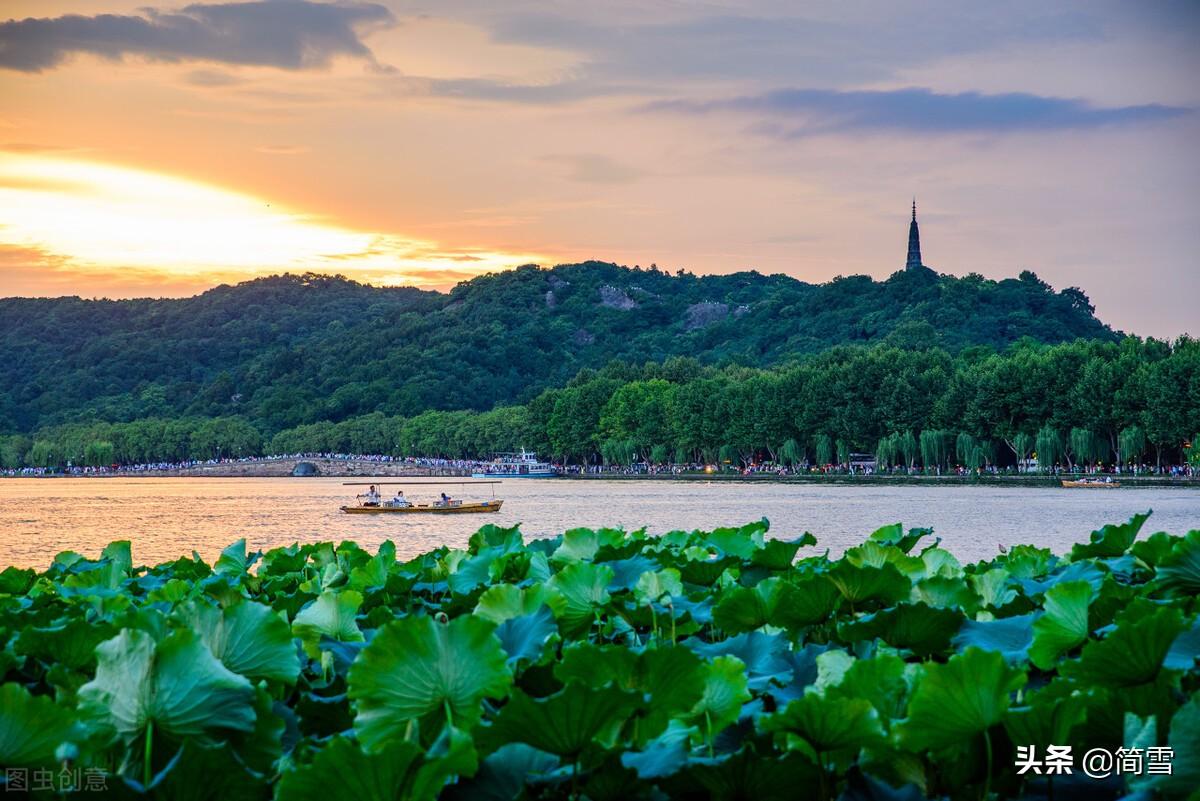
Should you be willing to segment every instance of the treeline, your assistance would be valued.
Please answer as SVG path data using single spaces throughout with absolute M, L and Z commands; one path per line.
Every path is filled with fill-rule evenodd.
M 638 367 L 619 363 L 578 373 L 566 386 L 542 392 L 526 405 L 501 407 L 487 412 L 431 411 L 407 418 L 374 412 L 338 422 L 318 422 L 266 433 L 240 417 L 161 419 L 59 426 L 0 440 L 0 459 L 5 467 L 137 463 L 307 452 L 362 453 L 451 458 L 478 458 L 523 447 L 568 463 L 699 462 L 846 463 L 851 453 L 871 453 L 884 465 L 923 467 L 1011 465 L 1034 456 L 1045 464 L 1177 463 L 1186 458 L 1185 445 L 1200 428 L 1200 342 L 1184 337 L 1173 344 L 1129 338 L 1117 344 L 1086 341 L 1049 346 L 1024 341 L 999 354 L 979 347 L 953 355 L 939 349 L 841 347 L 778 369 L 711 368 L 684 357 Z
M 940 347 L 952 353 L 977 344 L 1001 350 L 1025 336 L 1050 344 L 1082 338 L 1116 341 L 1118 336 L 1095 317 L 1088 297 L 1075 287 L 1056 291 L 1031 272 L 1000 281 L 903 270 L 883 281 L 851 275 L 823 284 L 807 284 L 786 276 L 748 273 L 701 276 L 591 262 L 548 269 L 529 267 L 478 277 L 447 293 L 367 286 L 321 275 L 276 276 L 212 290 L 190 299 L 95 301 L 72 298 L 0 298 L 0 433 L 30 433 L 61 423 L 240 416 L 267 433 L 325 420 L 336 422 L 376 412 L 409 418 L 428 410 L 485 409 L 527 403 L 545 389 L 566 385 L 581 369 L 692 356 L 705 365 L 768 368 L 838 345 L 886 344 L 914 348 Z

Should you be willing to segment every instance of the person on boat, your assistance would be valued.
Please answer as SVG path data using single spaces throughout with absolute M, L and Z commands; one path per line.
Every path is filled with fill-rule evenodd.
M 439 506 L 449 506 L 451 502 L 450 497 L 444 492 L 440 493 L 440 497 Z
M 407 507 L 411 505 L 409 501 L 406 499 L 402 490 L 398 490 L 395 497 L 392 501 L 392 505 L 398 507 Z
M 371 484 L 366 494 L 358 496 L 363 499 L 363 506 L 380 506 L 380 495 L 376 486 Z

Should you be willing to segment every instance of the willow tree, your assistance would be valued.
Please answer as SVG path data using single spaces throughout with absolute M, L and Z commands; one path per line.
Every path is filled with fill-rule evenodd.
M 878 442 L 876 447 L 875 456 L 877 469 L 881 470 L 886 469 L 896 462 L 897 450 L 893 434 L 882 438 Z
M 953 436 L 952 432 L 941 430 L 933 429 L 922 431 L 919 440 L 922 463 L 926 469 L 944 467 L 949 465 Z
M 838 439 L 836 442 L 836 451 L 839 464 L 848 464 L 850 460 L 850 445 L 845 439 Z
M 802 461 L 804 457 L 803 450 L 795 439 L 789 438 L 783 444 L 779 451 L 779 457 L 781 462 L 790 467 L 794 466 Z
M 1094 464 L 1102 460 L 1107 456 L 1108 450 L 1107 442 L 1089 429 L 1076 427 L 1071 429 L 1068 442 L 1068 458 L 1073 457 L 1075 461 L 1086 464 Z
M 739 456 L 737 448 L 729 444 L 721 446 L 718 453 L 718 460 L 723 463 L 733 463 L 734 461 L 739 459 Z
M 956 441 L 956 458 L 959 463 L 969 466 L 974 452 L 977 446 L 977 442 L 974 436 L 964 432 L 958 434 Z
M 662 464 L 666 463 L 668 456 L 668 449 L 666 445 L 658 444 L 651 449 L 650 458 L 651 463 L 658 464 Z
M 1118 436 L 1118 446 L 1117 461 L 1123 463 L 1133 462 L 1145 452 L 1147 442 L 1144 430 L 1138 426 L 1134 425 L 1123 429 Z
M 831 464 L 835 457 L 834 444 L 832 438 L 827 434 L 818 434 L 814 441 L 814 447 L 817 463 L 823 466 Z
M 911 469 L 915 467 L 916 461 L 918 454 L 918 443 L 912 431 L 906 431 L 902 434 L 896 434 L 899 453 L 903 456 L 907 468 Z
M 1062 437 L 1058 430 L 1046 423 L 1038 432 L 1035 442 L 1036 451 L 1039 468 L 1048 470 L 1064 456 L 1064 449 Z
M 1023 469 L 1023 464 L 1035 447 L 1035 442 L 1034 437 L 1025 432 L 1019 432 L 1014 436 L 1009 444 L 1016 456 L 1018 469 Z

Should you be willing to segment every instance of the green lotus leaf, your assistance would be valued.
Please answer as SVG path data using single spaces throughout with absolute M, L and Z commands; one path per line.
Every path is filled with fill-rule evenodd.
M 1008 662 L 1015 664 L 1028 660 L 1030 648 L 1034 641 L 1034 634 L 1036 622 L 1039 616 L 1035 613 L 982 621 L 966 620 L 952 642 L 954 647 L 960 651 L 972 647 L 1001 653 Z
M 673 775 L 688 763 L 690 740 L 697 732 L 696 727 L 684 725 L 677 721 L 672 721 L 666 730 L 648 742 L 641 751 L 626 751 L 621 757 L 621 764 L 627 768 L 634 770 L 640 779 L 658 779 Z
M 971 575 L 969 580 L 972 588 L 980 599 L 983 608 L 1001 609 L 1016 598 L 1017 591 L 1009 585 L 1010 574 L 1007 570 L 1000 568 L 994 568 L 983 573 Z
M 617 645 L 600 645 L 589 642 L 579 642 L 564 648 L 559 662 L 554 668 L 554 674 L 562 683 L 574 682 L 597 689 L 611 684 L 628 689 L 633 687 L 637 669 L 638 655 L 631 650 Z
M 1135 514 L 1130 520 L 1122 524 L 1110 524 L 1092 532 L 1089 544 L 1077 544 L 1073 546 L 1069 556 L 1073 562 L 1088 558 L 1105 558 L 1121 556 L 1129 550 L 1150 513 Z
M 1080 659 L 1059 664 L 1059 673 L 1088 684 L 1117 688 L 1127 688 L 1152 682 L 1156 679 L 1175 640 L 1186 629 L 1180 609 L 1171 607 L 1162 607 L 1136 618 L 1127 610 L 1124 616 L 1118 617 L 1116 628 L 1101 640 L 1088 642 L 1082 650 Z
M 513 679 L 505 653 L 490 621 L 468 615 L 440 625 L 428 617 L 406 617 L 383 626 L 350 667 L 347 692 L 355 707 L 355 732 L 365 748 L 374 752 L 393 738 L 403 737 L 410 721 L 432 717 L 436 728 L 446 723 L 466 729 L 480 719 L 482 699 L 506 697 Z
M 362 592 L 373 589 L 386 587 L 392 568 L 395 564 L 395 544 L 390 540 L 383 543 L 375 556 L 363 564 L 355 567 L 350 571 L 347 588 L 357 591 Z
M 552 604 L 564 633 L 573 636 L 585 631 L 593 624 L 596 615 L 608 602 L 610 597 L 607 588 L 614 575 L 612 568 L 587 562 L 577 562 L 569 565 L 552 577 L 546 584 L 547 589 L 563 598 L 562 604 Z
M 944 664 L 929 664 L 910 699 L 907 718 L 899 724 L 900 742 L 910 750 L 938 750 L 959 744 L 1001 722 L 1010 704 L 1010 695 L 1026 684 L 1025 672 L 1008 667 L 1001 653 L 970 648 L 952 657 Z
M 569 683 L 558 693 L 535 700 L 519 689 L 515 690 L 491 727 L 482 731 L 480 736 L 495 744 L 524 743 L 536 749 L 572 760 L 593 744 L 605 747 L 612 744 L 618 728 L 644 703 L 639 695 L 613 686 L 594 689 L 578 683 Z
M 542 654 L 548 640 L 558 632 L 553 614 L 548 606 L 542 605 L 535 613 L 507 619 L 496 628 L 496 635 L 507 656 L 507 664 L 512 667 L 523 661 L 537 661 Z
M 742 799 L 757 801 L 791 801 L 812 796 L 812 789 L 821 785 L 821 771 L 808 757 L 797 752 L 790 752 L 781 756 L 759 754 L 752 746 L 748 745 L 736 753 L 720 755 L 712 758 L 692 758 L 684 770 L 661 782 L 669 798 L 696 799 L 720 799 L 727 801 Z
M 252 601 L 244 601 L 223 609 L 195 602 L 180 610 L 181 618 L 197 631 L 214 655 L 230 670 L 253 679 L 275 680 L 287 684 L 294 684 L 299 673 L 300 665 L 291 629 L 278 613 L 266 606 Z
M 716 548 L 721 554 L 743 560 L 749 560 L 755 552 L 764 546 L 765 536 L 769 528 L 769 522 L 765 519 L 739 527 L 730 527 L 718 528 L 701 536 L 704 546 Z
M 778 577 L 766 579 L 753 587 L 736 587 L 723 594 L 713 610 L 714 621 L 719 628 L 731 634 L 737 634 L 767 625 L 791 629 L 824 621 L 839 602 L 838 589 L 823 575 L 812 575 L 797 584 Z
M 564 649 L 561 660 L 555 668 L 555 676 L 563 683 L 577 683 L 597 689 L 610 685 L 639 692 L 650 699 L 649 707 L 643 720 L 639 734 L 642 740 L 654 737 L 666 727 L 672 717 L 690 710 L 699 701 L 707 674 L 706 664 L 690 649 L 680 646 L 669 646 L 645 650 L 639 654 L 619 646 L 600 646 L 589 643 L 579 643 Z
M 816 655 L 816 661 L 817 674 L 813 685 L 816 690 L 823 693 L 829 688 L 840 684 L 849 670 L 857 660 L 853 655 L 843 650 L 835 648 Z
M 56 763 L 56 750 L 62 744 L 76 739 L 79 735 L 73 715 L 70 711 L 59 706 L 49 696 L 32 696 L 28 690 L 16 683 L 0 684 L 0 765 L 13 768 L 40 767 Z
M 960 578 L 944 575 L 934 575 L 921 580 L 913 587 L 914 598 L 933 607 L 961 609 L 967 615 L 973 614 L 980 607 L 980 599 L 966 582 Z
M 1021 579 L 1017 581 L 1026 596 L 1032 598 L 1043 594 L 1057 584 L 1074 581 L 1086 581 L 1092 586 L 1093 590 L 1099 590 L 1109 574 L 1098 567 L 1096 562 L 1089 560 L 1069 564 L 1065 567 L 1059 568 L 1043 579 Z
M 1165 532 L 1158 532 L 1142 540 L 1134 542 L 1129 552 L 1147 566 L 1155 568 L 1160 564 L 1161 560 L 1169 555 L 1173 547 L 1181 538 L 1172 536 Z
M 826 689 L 826 695 L 865 699 L 877 710 L 881 722 L 886 726 L 890 725 L 890 721 L 903 716 L 909 689 L 904 661 L 894 654 L 879 654 L 872 658 L 855 660 L 846 670 L 837 684 Z
M 1200 785 L 1200 713 L 1200 692 L 1193 692 L 1190 700 L 1177 711 L 1171 721 L 1167 744 L 1172 749 L 1173 755 L 1170 775 L 1159 775 L 1147 783 L 1169 799 L 1196 799 Z
M 473 777 L 459 782 L 447 788 L 443 797 L 449 801 L 512 801 L 520 797 L 530 779 L 546 775 L 559 766 L 559 758 L 522 743 L 511 743 L 501 747 L 484 759 Z
M 484 548 L 477 555 L 464 557 L 446 579 L 452 591 L 459 594 L 468 594 L 481 585 L 485 585 L 502 573 L 503 555 L 498 549 Z
M 792 701 L 781 712 L 762 717 L 760 724 L 763 731 L 789 734 L 802 739 L 814 752 L 821 753 L 844 749 L 856 750 L 880 742 L 885 738 L 877 709 L 867 699 L 830 695 L 823 696 L 815 692 L 809 692 L 800 698 Z
M 186 740 L 168 763 L 155 775 L 143 795 L 141 785 L 128 779 L 121 779 L 111 776 L 105 780 L 109 793 L 102 793 L 101 797 L 123 797 L 119 790 L 127 790 L 126 795 L 131 798 L 169 799 L 173 801 L 256 801 L 262 798 L 266 786 L 262 778 L 247 768 L 231 750 L 219 744 L 209 746 Z M 78 794 L 92 794 L 85 787 Z
M 792 540 L 772 539 L 765 542 L 762 548 L 752 553 L 750 562 L 754 565 L 766 568 L 770 570 L 784 570 L 790 567 L 795 560 L 796 554 L 801 547 L 817 545 L 817 538 L 810 533 L 806 532 L 799 538 Z
M 591 561 L 602 547 L 619 545 L 625 540 L 625 532 L 617 529 L 604 529 L 596 530 L 585 528 L 577 528 L 566 531 L 563 535 L 561 543 L 550 558 L 553 562 L 563 564 L 581 561 Z
M 932 535 L 932 529 L 922 528 L 913 528 L 906 534 L 901 523 L 896 523 L 878 529 L 870 535 L 869 540 L 884 545 L 890 545 L 896 547 L 905 554 L 910 553 L 917 543 L 926 536 Z
M 894 545 L 887 545 L 873 541 L 867 541 L 861 545 L 849 549 L 845 552 L 842 560 L 858 567 L 882 567 L 889 564 L 894 566 L 903 574 L 913 580 L 923 577 L 925 572 L 925 563 L 921 558 L 908 555 L 905 551 Z
M 362 642 L 364 637 L 356 621 L 357 611 L 363 601 L 361 593 L 351 590 L 336 592 L 327 590 L 297 614 L 292 624 L 293 635 L 302 641 L 306 653 L 313 658 L 320 658 L 319 642 L 322 636 L 342 642 Z
M 1196 618 L 1190 627 L 1178 636 L 1169 650 L 1164 662 L 1164 666 L 1170 669 L 1189 671 L 1197 669 L 1197 659 L 1200 659 L 1200 618 Z
M 105 621 L 91 621 L 81 618 L 73 618 L 45 627 L 32 626 L 22 630 L 15 640 L 14 647 L 17 653 L 33 657 L 49 664 L 56 663 L 73 670 L 83 670 L 95 661 L 95 647 L 101 642 L 112 637 L 117 632 L 113 625 Z
M 221 554 L 213 566 L 214 572 L 232 575 L 241 575 L 246 573 L 251 561 L 247 554 L 246 542 L 244 538 L 236 541 L 229 546 L 222 550 Z
M 1010 547 L 1007 553 L 1003 555 L 997 560 L 1009 573 L 1013 577 L 1019 579 L 1030 579 L 1045 575 L 1052 568 L 1055 558 L 1052 552 L 1048 549 L 1023 544 Z
M 1004 725 L 1012 742 L 1024 745 L 1034 745 L 1042 754 L 1049 745 L 1066 745 L 1077 741 L 1073 731 L 1087 720 L 1088 700 L 1083 694 L 1075 692 L 1066 682 L 1054 682 L 1041 689 L 1027 693 L 1019 706 L 1011 706 L 1004 720 Z
M 872 600 L 889 605 L 908 598 L 911 588 L 911 581 L 891 563 L 885 563 L 881 566 L 857 566 L 848 561 L 843 560 L 838 562 L 827 575 L 850 604 L 860 604 Z
M 558 606 L 560 611 L 565 607 L 564 598 L 547 592 L 543 585 L 537 584 L 524 588 L 511 584 L 498 584 L 490 587 L 481 594 L 474 609 L 474 614 L 499 624 L 509 619 L 536 613 L 542 605 Z
M 13 566 L 9 566 L 0 571 L 0 595 L 23 595 L 31 588 L 37 576 L 36 570 L 30 569 L 22 569 Z
M 929 655 L 949 650 L 951 639 L 963 625 L 964 615 L 960 610 L 929 606 L 923 603 L 904 603 L 879 611 L 839 625 L 837 634 L 846 642 L 868 640 L 877 637 L 893 647 L 908 649 L 919 655 Z
M 639 578 L 634 588 L 634 594 L 639 604 L 659 603 L 684 594 L 679 571 L 673 568 L 667 568 L 659 571 L 643 573 Z
M 218 661 L 196 633 L 186 629 L 175 630 L 159 641 L 143 631 L 124 629 L 116 636 L 97 646 L 97 667 L 94 679 L 80 688 L 78 695 L 81 714 L 113 729 L 128 740 L 137 736 L 152 722 L 156 730 L 177 737 L 201 737 L 223 730 L 250 731 L 254 727 L 253 688 L 246 678 L 232 672 Z
M 938 547 L 933 547 L 925 549 L 920 555 L 924 567 L 924 574 L 927 578 L 940 577 L 956 578 L 961 579 L 965 573 L 961 564 L 949 551 Z
M 778 635 L 771 635 L 756 631 L 739 635 L 713 643 L 703 642 L 693 638 L 684 641 L 684 645 L 709 660 L 722 656 L 735 656 L 744 666 L 750 689 L 761 692 L 770 686 L 772 682 L 786 683 L 791 680 L 793 673 L 791 663 L 787 657 L 791 653 L 787 640 Z
M 1173 544 L 1170 553 L 1160 559 L 1157 568 L 1157 577 L 1164 587 L 1178 591 L 1184 594 L 1200 594 L 1200 530 L 1194 530 Z
M 503 553 L 522 551 L 525 548 L 519 525 L 508 527 L 500 527 L 493 524 L 485 524 L 472 535 L 469 540 L 468 549 L 471 553 L 477 553 L 487 547 L 499 549 Z
M 715 734 L 738 720 L 743 704 L 750 700 L 750 695 L 745 665 L 740 659 L 732 656 L 718 656 L 706 665 L 703 689 L 700 699 L 690 711 L 689 718 L 705 732 L 710 741 Z
M 1033 623 L 1033 644 L 1029 651 L 1030 660 L 1042 670 L 1050 670 L 1061 655 L 1083 643 L 1089 635 L 1088 608 L 1093 596 L 1092 586 L 1084 580 L 1057 584 L 1045 593 L 1043 605 L 1046 612 Z
M 446 725 L 425 753 L 424 764 L 419 767 L 413 784 L 412 797 L 419 799 L 433 799 L 439 797 L 443 789 L 460 775 L 467 776 L 473 775 L 478 770 L 479 760 L 473 737 L 466 732 L 452 725 Z
M 282 773 L 275 796 L 276 801 L 329 801 L 342 798 L 358 801 L 396 801 L 413 798 L 413 786 L 423 760 L 420 748 L 415 744 L 399 738 L 384 744 L 377 753 L 365 753 L 356 743 L 345 737 L 335 737 L 316 754 L 311 763 Z

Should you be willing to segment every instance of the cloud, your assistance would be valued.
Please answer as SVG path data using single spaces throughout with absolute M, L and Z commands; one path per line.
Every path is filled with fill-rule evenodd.
M 0 24 L 0 68 L 34 73 L 56 67 L 74 53 L 85 53 L 116 60 L 135 55 L 157 61 L 208 61 L 242 65 L 270 66 L 293 70 L 324 67 L 336 56 L 348 56 L 376 62 L 361 37 L 374 30 L 395 25 L 394 15 L 382 5 L 363 2 L 318 3 L 305 0 L 264 0 L 225 4 L 192 4 L 175 13 L 146 8 L 141 16 L 105 14 L 94 16 L 68 15 L 55 18 L 12 20 Z
M 564 168 L 568 179 L 575 182 L 595 184 L 625 184 L 633 182 L 642 175 L 641 171 L 619 163 L 602 154 L 594 153 L 584 153 L 582 154 L 555 154 L 542 157 L 541 161 Z
M 642 108 L 648 111 L 702 114 L 733 111 L 760 115 L 768 120 L 755 130 L 787 138 L 832 132 L 887 131 L 930 134 L 936 133 L 1036 131 L 1091 128 L 1112 124 L 1156 121 L 1191 113 L 1191 109 L 1155 104 L 1097 108 L 1084 100 L 1041 96 L 1027 93 L 984 94 L 973 92 L 942 94 L 921 87 L 881 91 L 840 91 L 824 89 L 786 89 L 710 101 L 679 99 L 653 102 Z

